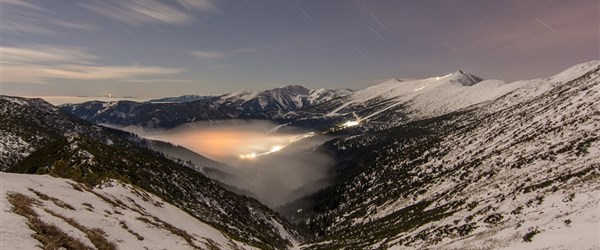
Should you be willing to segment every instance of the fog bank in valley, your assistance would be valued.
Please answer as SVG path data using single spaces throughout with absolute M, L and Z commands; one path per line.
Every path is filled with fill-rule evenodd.
M 314 151 L 315 147 L 332 138 L 327 136 L 319 135 L 306 131 L 286 128 L 284 132 L 278 131 L 278 125 L 267 121 L 253 121 L 230 120 L 215 122 L 199 122 L 187 124 L 170 130 L 148 129 L 134 127 L 120 128 L 150 139 L 164 141 L 182 146 L 216 161 L 224 163 L 229 166 L 222 166 L 220 170 L 234 175 L 222 180 L 226 183 L 252 192 L 268 205 L 277 206 L 323 187 L 324 183 L 320 182 L 326 175 L 329 167 L 333 162 L 330 157 L 322 153 Z

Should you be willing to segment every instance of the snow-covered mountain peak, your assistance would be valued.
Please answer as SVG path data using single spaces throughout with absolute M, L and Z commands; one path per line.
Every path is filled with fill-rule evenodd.
M 475 75 L 467 73 L 461 70 L 460 70 L 451 74 L 446 77 L 444 77 L 444 80 L 448 82 L 456 82 L 461 84 L 464 86 L 471 86 L 480 82 L 484 80 L 483 79 Z

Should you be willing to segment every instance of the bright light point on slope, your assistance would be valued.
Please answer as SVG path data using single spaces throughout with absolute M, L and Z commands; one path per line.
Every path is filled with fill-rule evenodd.
M 355 113 L 353 111 L 352 115 L 357 119 L 352 121 L 347 121 L 339 126 L 339 128 L 344 128 L 356 126 L 360 124 L 360 122 L 364 120 L 364 118 L 362 119 Z
M 248 154 L 240 155 L 240 158 L 243 159 L 253 159 L 257 157 L 257 154 L 255 153 L 252 153 Z
M 269 152 L 272 152 L 270 153 L 281 151 L 279 150 L 283 149 L 283 146 L 279 145 L 275 145 L 277 146 L 272 147 Z
M 359 125 L 359 121 L 348 121 L 343 124 L 342 123 L 342 127 L 350 127 Z

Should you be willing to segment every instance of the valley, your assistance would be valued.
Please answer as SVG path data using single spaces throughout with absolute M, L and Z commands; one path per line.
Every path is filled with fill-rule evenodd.
M 215 179 L 253 193 L 259 200 L 272 207 L 281 205 L 308 193 L 297 191 L 301 188 L 309 190 L 316 190 L 324 185 L 319 184 L 314 187 L 307 187 L 326 178 L 328 169 L 333 162 L 329 156 L 323 153 L 313 152 L 315 148 L 323 143 L 337 137 L 332 135 L 318 134 L 304 130 L 287 128 L 283 131 L 277 131 L 278 124 L 262 120 L 227 120 L 223 121 L 201 122 L 188 123 L 173 129 L 159 129 L 135 127 L 125 127 L 120 129 L 134 133 L 146 139 L 163 141 L 184 147 L 199 155 L 208 157 L 210 161 L 195 161 L 195 156 L 178 157 L 183 160 L 189 160 L 200 166 L 215 161 L 221 163 L 213 168 L 224 173 Z M 167 155 L 178 156 L 176 152 L 168 148 L 158 149 Z
M 83 195 L 91 199 L 85 192 L 110 192 L 128 208 L 137 207 L 136 192 L 148 192 L 150 203 L 126 212 L 163 220 L 150 225 L 170 225 L 193 236 L 180 240 L 182 233 L 166 236 L 163 246 L 278 249 L 396 249 L 555 248 L 591 249 L 597 246 L 600 161 L 599 112 L 597 104 L 600 99 L 600 60 L 576 65 L 551 77 L 508 83 L 482 79 L 463 72 L 407 82 L 394 80 L 309 104 L 284 106 L 290 100 L 308 100 L 311 92 L 296 88 L 297 92 L 262 91 L 180 102 L 140 103 L 125 101 L 105 103 L 99 102 L 53 106 L 41 100 L 2 96 L 2 122 L 1 161 L 4 171 L 22 174 L 1 174 L 10 179 L 1 199 L 8 201 L 16 194 L 32 198 L 33 210 L 46 221 L 55 221 L 60 208 L 35 200 L 39 185 L 54 187 L 48 195 L 76 207 L 60 192 L 68 193 L 69 185 L 87 185 Z M 197 220 L 198 225 L 179 224 L 180 218 L 164 221 L 163 210 L 150 209 L 153 204 L 165 204 Z M 125 224 L 143 238 L 156 238 L 156 229 L 143 229 L 140 221 L 125 219 Z M 151 242 L 125 238 L 103 228 L 107 241 L 140 246 Z M 187 119 L 191 105 L 204 114 L 201 119 Z M 28 229 L 12 213 L 10 219 L 23 233 Z M 108 201 L 89 200 L 91 207 L 106 207 Z M 12 180 L 20 178 L 29 184 L 21 186 Z M 277 113 L 266 107 L 280 107 Z M 227 117 L 216 110 L 228 110 Z M 196 232 L 197 225 L 207 228 Z M 6 205 L 4 211 L 15 210 Z M 275 93 L 282 96 L 264 97 Z

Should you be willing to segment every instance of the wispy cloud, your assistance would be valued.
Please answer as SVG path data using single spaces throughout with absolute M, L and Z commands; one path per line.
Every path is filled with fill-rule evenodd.
M 96 1 L 92 3 L 87 2 L 83 4 L 84 7 L 98 14 L 116 21 L 136 26 L 152 23 L 163 23 L 177 25 L 185 24 L 191 22 L 196 19 L 193 12 L 208 13 L 218 11 L 218 9 L 213 3 L 208 0 L 185 0 L 169 1 L 147 0 L 120 0 L 116 1 Z
M 251 48 L 242 48 L 244 49 L 240 49 L 229 51 L 217 51 L 197 50 L 193 50 L 188 52 L 188 54 L 196 58 L 203 59 L 222 59 L 231 58 L 244 54 L 249 54 L 259 52 L 255 49 Z
M 76 65 L 64 65 L 61 67 L 44 69 L 43 72 L 48 73 L 50 77 L 55 78 L 68 79 L 91 80 L 114 79 L 121 79 L 136 76 L 158 75 L 167 74 L 173 74 L 181 72 L 181 69 L 157 67 L 152 67 L 135 65 L 129 66 L 98 66 Z
M 119 79 L 126 79 L 146 76 L 172 74 L 180 73 L 184 69 L 136 65 L 123 66 L 117 65 L 102 65 L 97 62 L 98 56 L 93 55 L 86 50 L 69 47 L 53 47 L 42 45 L 30 45 L 32 46 L 10 47 L 0 47 L 3 53 L 1 64 L 3 69 L 3 76 L 2 81 L 9 83 L 43 83 L 50 79 L 94 80 Z
M 60 62 L 73 62 L 86 63 L 98 59 L 98 57 L 81 48 L 67 47 L 56 47 L 44 45 L 28 45 L 30 46 L 16 47 L 2 47 L 2 65 L 11 64 L 37 63 Z
M 30 2 L 19 0 L 1 0 L 0 5 L 3 10 L 2 22 L 3 32 L 16 34 L 20 36 L 23 36 L 29 33 L 34 34 L 44 34 L 49 35 L 56 34 L 56 28 L 62 27 L 63 28 L 87 30 L 96 29 L 96 26 L 79 20 L 71 20 L 66 16 L 57 14 L 52 11 L 33 4 Z

